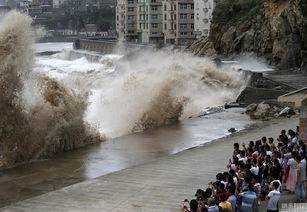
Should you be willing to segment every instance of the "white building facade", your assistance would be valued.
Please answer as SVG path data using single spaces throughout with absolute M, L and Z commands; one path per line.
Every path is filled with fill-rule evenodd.
M 217 0 L 118 0 L 116 8 L 116 30 L 119 39 L 132 42 L 145 43 L 162 43 L 169 44 L 184 45 L 190 42 L 196 38 L 209 35 L 212 13 Z
M 125 27 L 126 23 L 125 19 L 126 13 L 126 7 L 125 0 L 119 0 L 117 1 L 116 10 L 116 30 L 118 37 L 118 38 L 120 41 L 125 40 Z
M 215 7 L 217 1 L 215 0 L 194 0 L 194 9 L 195 13 L 194 26 L 195 29 L 194 32 L 196 36 L 196 38 L 199 38 L 205 36 L 209 36 L 210 32 L 211 21 L 212 19 L 212 14 Z

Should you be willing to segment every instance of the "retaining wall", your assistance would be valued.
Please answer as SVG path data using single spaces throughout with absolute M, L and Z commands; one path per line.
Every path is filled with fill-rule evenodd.
M 80 39 L 76 39 L 74 43 L 74 47 L 75 49 L 79 49 L 97 52 L 105 54 L 119 53 L 123 53 L 128 50 L 135 49 L 144 49 L 153 48 L 155 47 L 151 45 L 147 45 L 128 43 L 121 43 L 119 44 L 117 40 L 100 40 Z

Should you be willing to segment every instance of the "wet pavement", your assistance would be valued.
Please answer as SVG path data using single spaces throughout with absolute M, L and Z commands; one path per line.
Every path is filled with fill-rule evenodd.
M 176 154 L 159 158 L 146 163 L 115 172 L 90 180 L 85 181 L 68 187 L 33 198 L 13 204 L 0 210 L 4 212 L 38 212 L 47 211 L 60 212 L 64 211 L 69 212 L 77 212 L 82 211 L 86 212 L 117 211 L 144 211 L 148 212 L 167 211 L 178 211 L 181 205 L 181 201 L 187 198 L 192 199 L 196 190 L 200 188 L 204 189 L 209 182 L 215 179 L 217 173 L 225 170 L 227 161 L 232 156 L 233 142 L 247 142 L 258 139 L 264 136 L 276 138 L 279 134 L 281 129 L 294 129 L 298 122 L 298 118 L 285 118 L 266 122 L 258 126 L 215 141 L 204 146 L 187 150 Z M 281 202 L 293 201 L 293 197 L 289 198 L 282 198 Z M 266 203 L 262 203 L 260 212 L 265 211 Z M 200 130 L 201 126 L 197 125 L 192 127 Z
M 228 134 L 227 129 L 233 127 L 237 129 L 241 129 L 252 122 L 247 117 L 239 112 L 235 113 L 229 112 L 223 112 L 218 114 L 213 114 L 209 116 L 182 121 L 176 124 L 118 138 L 101 143 L 92 145 L 72 152 L 65 153 L 58 155 L 51 159 L 22 165 L 11 169 L 0 171 L 0 207 L 33 197 L 71 185 L 113 172 L 148 162 L 160 157 L 173 154 L 205 143 Z

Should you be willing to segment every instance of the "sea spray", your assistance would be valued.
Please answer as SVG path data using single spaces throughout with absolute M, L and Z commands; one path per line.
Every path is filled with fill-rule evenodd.
M 33 32 L 31 26 L 31 18 L 16 12 L 11 12 L 1 18 L 0 25 L 0 130 L 0 167 L 8 167 L 18 163 L 52 155 L 59 152 L 71 150 L 88 144 L 102 140 L 102 136 L 84 122 L 83 118 L 87 105 L 86 101 L 87 97 L 87 93 L 76 93 L 54 79 L 52 79 L 41 73 L 33 72 L 32 67 L 34 55 L 32 50 L 33 40 Z
M 244 74 L 230 68 L 226 69 L 219 69 L 211 60 L 204 58 L 196 57 L 186 53 L 173 51 L 166 49 L 160 50 L 144 50 L 134 51 L 127 54 L 118 61 L 118 57 L 114 63 L 114 73 L 99 78 L 94 84 L 90 101 L 91 103 L 88 108 L 86 118 L 88 122 L 99 128 L 101 132 L 109 137 L 115 137 L 171 123 L 179 120 L 198 116 L 204 107 L 218 106 L 234 100 L 247 83 L 244 79 Z M 103 75 L 101 72 L 96 72 L 96 76 Z

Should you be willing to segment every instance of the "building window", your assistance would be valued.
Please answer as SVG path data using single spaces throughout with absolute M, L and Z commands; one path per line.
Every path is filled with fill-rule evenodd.
M 156 3 L 158 1 L 156 0 L 151 0 L 151 3 Z
M 139 20 L 144 21 L 145 19 L 145 15 L 141 14 L 140 16 L 139 14 Z
M 128 28 L 134 28 L 136 26 L 134 24 L 130 23 L 128 23 Z
M 194 29 L 194 24 L 191 24 L 191 29 Z
M 128 15 L 128 20 L 134 20 L 134 16 L 130 15 Z
M 164 20 L 167 20 L 167 15 L 165 13 L 164 18 Z
M 153 11 L 157 11 L 158 10 L 158 6 L 154 5 L 152 6 L 151 7 L 152 12 Z
M 151 26 L 151 28 L 158 28 L 158 24 L 156 23 L 152 23 Z
M 188 8 L 187 4 L 180 4 L 180 9 L 182 10 L 186 10 Z
M 174 20 L 176 20 L 176 14 L 174 14 Z
M 189 5 L 191 6 L 191 9 L 194 9 L 194 4 Z
M 191 14 L 191 19 L 194 19 L 194 14 Z
M 145 11 L 145 7 L 144 6 L 140 6 L 139 8 L 139 12 L 144 12 Z
M 139 26 L 140 29 L 145 29 L 145 24 L 144 23 L 140 23 Z
M 153 14 L 152 16 L 151 14 L 151 19 L 153 20 L 157 20 L 158 19 L 158 15 L 157 14 Z
M 128 7 L 128 12 L 134 12 L 134 8 L 132 7 Z
M 208 23 L 210 21 L 207 19 L 202 20 L 205 22 L 203 23 Z
M 165 3 L 164 7 L 164 11 L 167 11 L 167 5 Z
M 180 32 L 180 35 L 187 35 L 189 33 L 185 32 Z
M 167 30 L 167 24 L 164 24 L 164 29 Z
M 158 34 L 158 32 L 151 32 L 152 35 L 154 35 Z
M 180 24 L 180 29 L 187 29 L 187 24 Z
M 128 0 L 128 4 L 134 4 L 134 0 Z
M 128 30 L 128 33 L 132 34 L 136 32 L 133 30 Z
M 188 17 L 188 15 L 186 14 L 180 14 L 180 19 L 187 19 Z
M 174 11 L 176 11 L 176 5 L 173 5 Z

